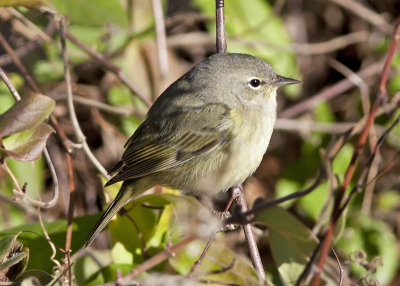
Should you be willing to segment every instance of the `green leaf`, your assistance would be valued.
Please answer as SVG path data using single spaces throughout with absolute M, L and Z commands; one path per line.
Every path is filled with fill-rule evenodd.
M 54 132 L 54 129 L 50 126 L 44 123 L 42 123 L 36 127 L 25 131 L 14 134 L 10 136 L 3 140 L 3 144 L 5 148 L 5 152 L 11 157 L 17 160 L 22 161 L 33 161 L 39 159 L 42 152 L 46 145 L 46 142 L 49 135 Z
M 301 184 L 293 180 L 286 178 L 281 178 L 277 181 L 276 188 L 276 193 L 277 197 L 283 197 L 291 194 L 300 190 L 301 190 Z M 290 200 L 281 204 L 282 207 L 288 208 L 293 205 L 296 201 L 294 200 Z
M 125 11 L 122 6 L 120 1 L 98 0 L 87 0 L 73 1 L 57 0 L 53 0 L 53 2 L 60 14 L 69 14 L 71 24 L 77 24 L 87 26 L 104 26 L 105 23 L 108 22 L 112 23 L 121 27 L 127 27 L 127 16 Z
M 276 263 L 276 265 L 282 277 L 287 283 L 291 284 L 295 283 L 300 275 L 317 245 L 317 240 L 308 228 L 303 225 L 298 219 L 281 207 L 276 206 L 264 210 L 258 214 L 256 221 L 264 224 L 268 227 L 269 233 L 269 238 L 272 254 Z
M 99 285 L 104 283 L 107 282 L 115 281 L 117 278 L 116 274 L 119 270 L 122 275 L 128 274 L 132 267 L 130 264 L 112 264 L 102 268 L 98 271 L 92 275 L 85 281 L 84 285 Z
M 129 211 L 116 216 L 110 221 L 109 226 L 113 248 L 112 253 L 114 261 L 120 263 L 129 263 L 136 265 L 144 261 L 142 250 L 146 247 L 150 251 L 155 253 L 163 250 L 166 245 L 169 241 L 176 241 L 184 235 L 196 234 L 206 222 L 198 219 L 197 214 L 206 221 L 211 213 L 199 201 L 192 197 L 165 193 L 161 194 L 154 194 L 141 197 L 125 207 Z M 213 226 L 213 220 L 217 219 L 213 216 L 207 223 L 208 228 L 211 230 Z
M 16 254 L 0 263 L 0 270 L 2 270 L 10 267 L 18 263 L 24 259 L 26 256 L 27 258 L 28 253 L 24 252 L 18 252 L 20 253 L 16 253 Z
M 358 211 L 349 214 L 347 224 L 340 240 L 336 243 L 336 247 L 348 257 L 353 253 L 357 251 L 364 251 L 367 255 L 366 260 L 371 261 L 376 257 L 380 257 L 384 265 L 377 268 L 377 272 L 369 277 L 377 279 L 381 285 L 389 285 L 395 276 L 398 266 L 398 262 L 399 256 L 397 251 L 393 251 L 397 248 L 397 241 L 390 227 L 383 221 L 374 219 Z M 351 267 L 352 272 L 359 277 L 363 277 L 367 274 L 367 270 L 358 265 L 352 264 Z
M 0 2 L 0 7 L 9 7 L 7 6 L 14 7 L 22 6 L 26 7 L 40 10 L 43 9 L 49 10 L 54 10 L 54 6 L 52 4 L 50 0 L 3 0 L 1 1 Z
M 39 269 L 46 272 L 51 273 L 54 265 L 50 258 L 52 251 L 47 240 L 43 237 L 42 233 L 43 233 L 39 222 L 23 225 L 0 232 L 0 237 L 5 235 L 17 233 L 21 231 L 23 232 L 17 238 L 22 244 L 30 250 L 30 257 L 27 269 Z M 100 217 L 100 214 L 75 217 L 73 221 L 72 228 L 73 232 L 72 236 L 71 247 L 72 253 L 77 252 L 83 246 L 92 227 Z M 67 220 L 57 220 L 52 222 L 44 222 L 44 225 L 52 241 L 58 246 L 64 246 L 65 244 L 67 225 Z M 58 251 L 56 258 L 59 259 L 64 258 L 64 254 Z
M 22 243 L 15 241 L 20 234 L 20 232 L 14 235 L 7 235 L 0 240 L 0 274 L 6 275 L 7 279 L 11 281 L 15 280 L 18 275 L 25 270 L 28 261 L 29 255 L 29 249 L 24 249 Z
M 110 90 L 107 95 L 107 99 L 110 104 L 114 106 L 141 106 L 136 103 L 133 98 L 129 90 L 125 86 L 121 85 L 114 85 Z M 142 123 L 143 119 L 142 118 L 138 118 L 134 116 L 125 116 L 121 117 L 122 125 L 122 129 L 124 133 L 130 136 L 138 127 Z
M 252 266 L 249 261 L 246 261 L 226 246 L 226 244 L 216 238 L 211 244 L 208 252 L 201 265 L 199 273 L 203 273 L 199 277 L 199 279 L 218 281 L 222 281 L 226 284 L 231 285 L 264 285 L 259 279 L 257 273 Z M 207 242 L 205 241 L 194 241 L 186 246 L 174 256 L 169 259 L 170 264 L 179 274 L 188 274 L 193 264 L 200 256 Z
M 0 240 L 0 261 L 2 261 L 9 252 L 11 249 L 12 244 L 16 239 L 18 235 L 18 234 L 16 235 L 7 235 Z
M 47 118 L 52 111 L 55 105 L 55 101 L 49 97 L 38 93 L 34 93 L 24 97 L 5 112 L 0 115 L 0 137 L 4 137 L 19 132 L 35 127 L 40 124 L 43 120 Z
M 325 204 L 327 198 L 329 193 L 329 182 L 322 182 L 321 184 L 310 193 L 305 196 L 301 198 L 300 198 L 298 202 L 304 212 L 306 212 L 314 221 L 318 221 L 320 218 L 320 213 Z M 333 200 L 331 200 L 332 202 L 333 204 Z M 331 206 L 329 206 L 330 210 Z M 329 211 L 328 209 L 328 213 L 330 213 Z
M 350 143 L 346 143 L 334 159 L 332 163 L 332 169 L 333 173 L 338 174 L 344 175 L 348 167 L 352 157 L 354 148 Z
M 37 285 L 37 282 L 39 279 L 40 285 L 48 285 L 54 278 L 49 274 L 45 272 L 38 270 L 28 270 L 30 271 L 25 271 L 18 276 L 18 283 L 20 283 L 20 285 Z
M 84 255 L 75 259 L 73 267 L 73 271 L 76 281 L 75 285 L 87 285 L 86 281 L 96 273 L 105 265 L 112 264 L 112 260 L 110 252 L 108 249 L 98 250 L 92 248 L 90 251 L 90 255 Z M 96 262 L 101 261 L 101 266 Z M 97 285 L 101 283 L 100 281 Z

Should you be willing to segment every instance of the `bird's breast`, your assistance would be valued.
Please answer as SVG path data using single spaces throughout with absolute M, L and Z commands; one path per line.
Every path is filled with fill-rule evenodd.
M 231 111 L 232 125 L 230 132 L 231 139 L 227 147 L 218 169 L 198 181 L 196 188 L 203 189 L 202 191 L 210 192 L 214 194 L 222 190 L 226 190 L 232 186 L 241 183 L 257 169 L 269 144 L 275 122 L 276 116 L 275 109 L 269 109 L 253 110 L 251 114 L 246 111 L 244 112 L 235 109 Z

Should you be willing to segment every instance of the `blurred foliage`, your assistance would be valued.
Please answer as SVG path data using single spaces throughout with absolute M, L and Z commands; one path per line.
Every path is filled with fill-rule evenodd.
M 144 285 L 197 285 L 199 281 L 205 284 L 262 285 L 246 254 L 247 246 L 240 231 L 218 233 L 194 278 L 187 276 L 204 248 L 208 238 L 221 224 L 203 204 L 193 197 L 179 196 L 176 190 L 156 189 L 156 194 L 148 194 L 131 203 L 111 221 L 108 227 L 110 237 L 100 236 L 89 249 L 82 249 L 88 234 L 99 217 L 99 205 L 112 199 L 119 190 L 119 183 L 104 189 L 96 171 L 78 148 L 73 155 L 76 210 L 72 225 L 71 255 L 73 283 L 77 285 L 96 285 L 111 282 L 192 235 L 199 237 L 135 278 Z M 328 59 L 333 57 L 355 71 L 386 55 L 390 40 L 350 12 L 324 1 L 305 0 L 300 8 L 289 1 L 279 8 L 281 1 L 249 0 L 229 0 L 224 2 L 228 52 L 248 53 L 267 60 L 281 75 L 304 80 L 304 85 L 285 86 L 277 100 L 281 110 L 309 97 L 342 79 L 342 75 L 328 66 Z M 215 45 L 208 43 L 215 38 L 215 2 L 207 0 L 179 1 L 162 1 L 167 33 L 169 74 L 165 77 L 160 76 L 152 1 L 65 0 L 4 0 L 0 6 L 24 6 L 17 9 L 44 32 L 51 26 L 49 18 L 35 10 L 53 9 L 68 17 L 68 29 L 76 38 L 113 62 L 152 100 L 179 76 L 206 56 L 215 52 Z M 27 183 L 27 194 L 45 199 L 52 196 L 53 189 L 47 164 L 39 156 L 52 129 L 45 122 L 52 111 L 69 138 L 75 140 L 65 103 L 65 87 L 58 32 L 48 32 L 54 42 L 42 41 L 20 57 L 46 96 L 32 93 L 24 79 L 13 65 L 5 65 L 9 78 L 22 96 L 22 102 L 15 103 L 5 85 L 0 85 L 0 155 L 20 183 Z M 47 145 L 59 173 L 61 194 L 57 206 L 41 212 L 50 241 L 46 239 L 37 216 L 11 202 L 14 185 L 6 172 L 0 169 L 0 194 L 9 200 L 0 199 L 0 278 L 35 284 L 57 283 L 68 284 L 67 278 L 62 275 L 68 265 L 63 248 L 66 243 L 69 189 L 64 151 L 57 140 L 49 140 Z M 293 285 L 303 270 L 319 240 L 315 233 L 323 233 L 328 222 L 337 185 L 342 182 L 353 153 L 355 140 L 351 137 L 332 161 L 332 172 L 335 182 L 324 181 L 310 195 L 261 211 L 255 219 L 261 254 L 270 282 L 276 285 Z M 345 278 L 368 283 L 375 279 L 382 285 L 388 285 L 399 275 L 397 246 L 398 242 L 399 195 L 398 170 L 377 179 L 369 208 L 365 208 L 364 190 L 357 194 L 344 213 L 335 230 L 334 247 L 344 268 L 351 271 Z M 303 127 L 303 122 L 324 123 L 336 129 L 336 123 L 353 123 L 363 117 L 359 91 L 354 89 L 327 102 L 324 101 L 295 119 L 295 128 L 288 132 L 276 130 L 265 159 L 256 175 L 264 197 L 281 197 L 308 187 L 315 179 L 324 153 L 336 136 L 325 130 L 312 130 L 313 125 Z M 115 107 L 145 111 L 145 105 L 110 72 L 106 70 L 76 45 L 67 40 L 74 94 Z M 77 115 L 91 148 L 105 166 L 111 167 L 121 154 L 124 141 L 135 131 L 144 118 L 97 109 L 76 102 Z M 371 35 L 368 41 L 353 44 L 327 54 L 312 55 L 288 52 L 299 43 L 324 41 L 360 30 L 367 30 Z M 6 35 L 15 50 L 21 49 L 37 36 L 37 32 L 26 27 L 1 8 L 1 33 Z M 400 147 L 400 128 L 397 124 L 381 149 L 380 171 L 390 162 Z M 397 97 L 400 87 L 400 56 L 396 55 L 392 65 L 394 72 L 388 84 L 388 91 Z M 390 114 L 381 114 L 377 121 L 377 136 L 400 114 L 398 110 Z M 394 19 L 395 9 L 378 2 L 369 4 L 386 17 Z M 365 81 L 374 100 L 378 75 Z M 323 276 L 324 283 L 336 286 L 338 273 L 336 268 L 332 277 Z M 206 40 L 188 44 L 185 37 L 199 34 Z M 358 165 L 363 166 L 369 154 L 369 149 Z M 174 46 L 168 41 L 173 38 L 183 44 Z M 51 243 L 56 248 L 56 255 L 53 261 Z M 29 205 L 25 199 L 17 204 Z

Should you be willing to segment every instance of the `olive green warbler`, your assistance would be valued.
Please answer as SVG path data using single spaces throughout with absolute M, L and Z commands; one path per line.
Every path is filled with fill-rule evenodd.
M 155 185 L 161 185 L 180 190 L 187 194 L 212 195 L 241 183 L 257 169 L 268 146 L 276 118 L 276 91 L 279 86 L 298 83 L 299 81 L 277 75 L 271 66 L 261 59 L 245 54 L 226 54 L 214 54 L 197 65 L 167 88 L 158 98 L 150 109 L 145 120 L 125 144 L 126 149 L 121 159 L 109 173 L 116 175 L 105 184 L 105 187 L 123 180 L 121 188 L 115 199 L 108 208 L 90 233 L 86 246 L 90 244 L 109 221 L 123 206 L 142 193 Z

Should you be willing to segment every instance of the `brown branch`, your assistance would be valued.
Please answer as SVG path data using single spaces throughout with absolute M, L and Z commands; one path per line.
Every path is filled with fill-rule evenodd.
M 266 277 L 264 269 L 259 252 L 255 238 L 253 233 L 251 224 L 246 222 L 243 226 L 244 233 L 247 241 L 252 262 L 254 267 L 261 278 L 265 281 Z M 238 205 L 240 206 L 241 212 L 245 212 L 248 210 L 244 195 L 243 189 L 242 185 L 232 187 L 232 196 L 234 196 Z
M 0 78 L 3 80 L 7 87 L 10 91 L 15 100 L 17 101 L 21 100 L 21 98 L 18 92 L 15 88 L 14 86 L 9 79 L 5 71 L 0 67 Z
M 72 34 L 67 30 L 66 33 L 66 37 L 73 43 L 83 50 L 102 65 L 103 68 L 110 71 L 116 75 L 120 79 L 122 83 L 130 89 L 132 93 L 133 93 L 137 96 L 145 103 L 148 108 L 153 104 L 136 85 L 121 71 L 121 69 L 110 61 L 103 55 L 99 53 L 79 40 Z
M 360 3 L 353 0 L 329 0 L 334 3 L 335 3 L 344 8 L 350 11 L 362 19 L 377 27 L 379 29 L 384 33 L 388 35 L 392 34 L 393 28 L 386 20 L 374 11 L 366 7 Z
M 224 0 L 216 0 L 216 48 L 218 53 L 225 53 L 227 48 L 225 31 L 225 27 L 224 6 Z
M 332 212 L 331 220 L 325 237 L 322 242 L 320 258 L 317 267 L 318 270 L 313 279 L 313 285 L 318 286 L 320 283 L 320 273 L 322 270 L 332 239 L 334 230 L 337 222 L 342 212 L 341 206 L 346 191 L 353 177 L 357 160 L 364 146 L 370 129 L 373 124 L 377 111 L 383 100 L 387 95 L 387 90 L 386 88 L 389 71 L 392 60 L 400 41 L 400 18 L 399 18 L 388 53 L 387 59 L 385 63 L 380 82 L 378 95 L 369 113 L 365 127 L 364 127 L 354 151 L 343 182 L 341 187 L 339 188 Z
M 12 59 L 15 65 L 16 65 L 30 85 L 35 92 L 40 93 L 42 93 L 41 92 L 38 86 L 21 61 L 15 54 L 13 50 L 1 33 L 0 34 L 0 43 Z
M 287 118 L 294 117 L 305 111 L 309 110 L 321 103 L 330 100 L 336 96 L 350 89 L 354 86 L 354 83 L 350 80 L 346 78 L 342 80 L 334 85 L 328 88 L 293 106 L 286 109 L 280 113 L 279 118 Z M 362 79 L 366 79 L 378 74 L 381 73 L 382 66 L 382 62 L 380 61 L 371 65 L 358 72 L 356 75 Z
M 67 261 L 70 261 L 70 255 L 72 236 L 72 224 L 74 215 L 75 203 L 75 192 L 74 175 L 72 161 L 71 157 L 69 153 L 66 153 L 66 159 L 68 167 L 69 190 L 70 191 L 67 222 L 66 242 L 65 247 L 66 253 L 66 257 Z M 68 270 L 69 281 L 71 285 L 72 278 L 72 274 L 70 270 Z M 68 269 L 70 268 L 69 266 Z
M 178 243 L 172 246 L 160 253 L 147 260 L 133 269 L 131 270 L 129 274 L 124 276 L 123 279 L 132 279 L 137 276 L 143 272 L 148 270 L 152 268 L 162 262 L 166 259 L 170 257 L 175 253 L 191 242 L 199 238 L 195 235 L 192 235 Z
M 231 218 L 227 219 L 225 222 L 226 224 L 237 223 L 243 224 L 251 221 L 255 214 L 270 207 L 283 203 L 283 202 L 304 196 L 316 189 L 325 177 L 325 172 L 324 168 L 320 167 L 320 170 L 318 176 L 312 185 L 304 190 L 296 192 L 286 196 L 276 199 L 259 203 L 253 206 L 250 210 L 243 212 L 239 214 L 233 214 Z

